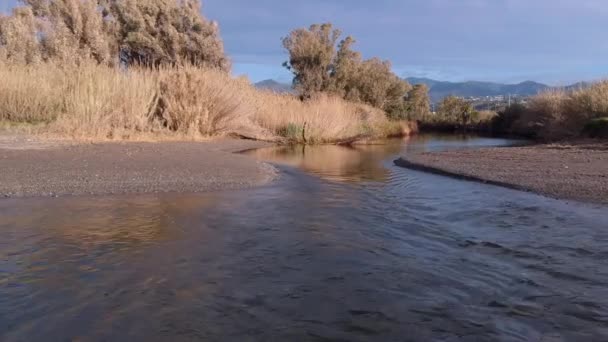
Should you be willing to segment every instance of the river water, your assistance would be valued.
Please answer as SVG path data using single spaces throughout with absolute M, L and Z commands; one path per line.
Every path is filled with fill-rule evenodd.
M 425 136 L 408 140 L 397 140 L 378 145 L 350 148 L 333 146 L 272 148 L 247 152 L 252 156 L 275 163 L 282 172 L 278 182 L 254 189 L 191 195 L 178 194 L 42 199 L 10 199 L 0 201 L 0 341 L 132 340 L 279 341 L 608 341 L 608 210 L 604 207 L 561 201 L 507 189 L 432 175 L 396 167 L 392 163 L 398 156 L 416 151 L 512 144 L 510 140 Z

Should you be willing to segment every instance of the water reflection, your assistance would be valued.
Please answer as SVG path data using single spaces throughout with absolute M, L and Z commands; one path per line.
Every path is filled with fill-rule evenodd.
M 389 173 L 382 165 L 383 158 L 388 154 L 397 154 L 402 148 L 400 140 L 393 140 L 369 145 L 339 146 L 330 145 L 314 146 L 290 146 L 265 148 L 246 152 L 248 154 L 259 159 L 297 167 L 326 179 L 331 180 L 354 182 L 363 181 L 385 181 Z
M 459 145 L 453 140 L 416 140 L 350 148 L 313 148 L 303 151 L 284 149 L 259 151 L 257 156 L 283 163 L 282 178 L 270 186 L 255 189 L 195 195 L 175 194 L 119 197 L 10 200 L 0 201 L 0 341 L 58 340 L 249 340 L 391 341 L 395 340 L 548 341 L 572 340 L 601 341 L 608 338 L 608 234 L 607 210 L 553 200 L 516 191 L 434 176 L 394 167 L 391 162 L 399 153 Z M 464 140 L 462 146 L 479 144 L 492 145 L 500 140 Z
M 373 181 L 380 182 L 387 181 L 391 174 L 384 164 L 388 157 L 397 157 L 399 153 L 443 151 L 444 150 L 522 144 L 526 142 L 510 139 L 484 138 L 468 135 L 421 135 L 414 138 L 406 137 L 406 138 L 371 141 L 366 143 L 349 146 L 324 145 L 318 146 L 307 146 L 301 145 L 263 148 L 244 152 L 246 154 L 261 160 L 292 166 L 313 174 L 327 180 L 348 182 L 355 183 L 363 181 Z

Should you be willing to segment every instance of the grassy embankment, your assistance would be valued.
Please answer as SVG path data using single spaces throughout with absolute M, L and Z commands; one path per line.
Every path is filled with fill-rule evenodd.
M 608 81 L 601 81 L 576 89 L 569 90 L 563 89 L 552 89 L 531 97 L 526 104 L 516 103 L 498 112 L 486 111 L 474 111 L 470 104 L 463 100 L 454 98 L 450 101 L 444 100 L 440 105 L 437 113 L 427 117 L 419 123 L 421 130 L 434 131 L 466 131 L 496 134 L 521 136 L 546 141 L 583 138 L 608 138 Z M 467 114 L 464 118 L 461 113 Z
M 323 96 L 303 102 L 293 96 L 255 89 L 246 79 L 234 78 L 224 72 L 190 66 L 157 70 L 138 68 L 121 69 L 106 67 L 93 63 L 76 66 L 68 66 L 51 63 L 32 65 L 0 65 L 0 120 L 4 127 L 21 127 L 33 132 L 73 138 L 99 140 L 132 140 L 199 139 L 220 135 L 235 135 L 249 138 L 313 144 L 338 142 L 367 137 L 381 137 L 406 133 L 410 126 L 387 119 L 384 112 L 362 104 L 348 102 L 337 97 Z
M 547 91 L 533 97 L 526 106 L 521 106 L 516 110 L 509 112 L 508 110 L 500 114 L 503 125 L 496 128 L 498 129 L 522 135 L 526 135 L 545 140 L 555 140 L 585 137 L 608 137 L 608 132 L 606 122 L 608 118 L 608 81 L 602 81 L 577 89 L 568 91 L 563 89 Z

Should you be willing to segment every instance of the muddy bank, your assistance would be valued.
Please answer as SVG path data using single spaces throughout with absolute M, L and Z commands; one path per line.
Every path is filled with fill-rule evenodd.
M 276 177 L 274 167 L 232 152 L 266 146 L 266 143 L 242 140 L 223 139 L 206 142 L 166 142 L 152 143 L 134 142 L 82 144 L 37 141 L 33 143 L 19 139 L 5 139 L 0 146 L 0 197 L 84 195 L 167 192 L 196 192 L 249 187 L 267 183 Z
M 413 169 L 503 186 L 520 190 L 533 192 L 554 198 L 574 200 L 593 203 L 608 204 L 608 144 L 598 143 L 579 143 L 575 144 L 541 145 L 524 147 L 490 148 L 414 154 L 405 156 L 395 161 L 397 165 Z

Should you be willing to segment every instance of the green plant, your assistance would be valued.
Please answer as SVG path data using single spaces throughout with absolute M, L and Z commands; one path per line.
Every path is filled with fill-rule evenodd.
M 593 138 L 608 138 L 608 117 L 603 117 L 601 118 L 593 119 L 588 122 L 585 126 L 583 130 L 583 134 Z

